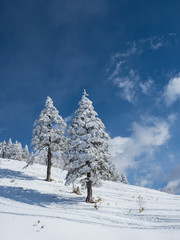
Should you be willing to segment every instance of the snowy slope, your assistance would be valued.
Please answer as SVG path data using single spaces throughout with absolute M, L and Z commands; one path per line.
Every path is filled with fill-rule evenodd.
M 97 203 L 98 209 L 94 208 L 94 204 L 89 204 L 85 203 L 86 190 L 81 190 L 82 195 L 78 196 L 72 192 L 72 187 L 68 187 L 64 186 L 64 178 L 66 173 L 56 168 L 52 168 L 52 177 L 54 181 L 45 183 L 46 167 L 41 165 L 33 165 L 26 169 L 22 169 L 26 163 L 13 160 L 0 159 L 0 239 L 3 240 L 31 240 L 38 240 L 85 239 L 116 239 L 130 239 L 145 240 L 149 239 L 168 240 L 173 240 L 180 239 L 180 196 L 172 195 L 149 189 L 133 186 L 110 182 L 104 182 L 102 188 L 93 188 L 93 194 L 95 198 L 102 197 L 102 202 Z M 140 207 L 144 208 L 145 211 L 139 212 Z

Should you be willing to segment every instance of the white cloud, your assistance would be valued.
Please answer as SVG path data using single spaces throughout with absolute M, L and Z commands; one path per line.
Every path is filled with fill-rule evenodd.
M 171 171 L 167 174 L 166 179 L 169 181 L 176 180 L 180 178 L 180 164 L 176 164 Z M 174 158 L 174 155 L 173 156 Z
M 71 115 L 64 118 L 64 120 L 66 123 L 67 124 L 72 120 L 73 116 L 72 113 Z
M 172 124 L 177 120 L 177 114 L 170 114 L 168 117 L 168 121 Z
M 147 186 L 152 185 L 152 181 L 145 179 L 141 179 L 139 183 L 137 185 L 144 187 Z
M 118 167 L 119 171 L 125 170 L 129 167 L 134 167 L 135 163 L 133 160 L 134 160 L 136 153 L 136 151 L 129 151 L 131 146 L 133 146 L 134 141 L 133 140 L 131 137 L 127 138 L 122 137 L 118 136 L 119 137 L 115 137 L 109 140 L 109 149 L 112 156 L 112 160 L 116 165 Z
M 166 42 L 169 42 L 169 38 L 172 37 L 174 37 L 168 34 L 168 36 L 166 37 L 162 35 L 163 36 L 155 36 L 147 38 L 141 39 L 139 40 L 139 44 L 142 48 L 142 52 L 144 48 L 149 49 L 155 51 L 164 46 L 168 43 Z
M 173 192 L 177 194 L 180 194 L 180 163 L 177 163 L 169 172 L 165 177 L 165 178 L 168 182 L 165 188 L 164 187 L 165 191 L 169 192 Z M 173 159 L 170 161 L 174 161 L 174 155 L 170 155 L 169 157 Z
M 143 94 L 149 95 L 152 89 L 153 84 L 153 80 L 151 79 L 149 79 L 149 80 L 143 83 L 144 82 L 140 82 L 139 85 L 141 89 Z
M 166 192 L 167 191 L 173 190 L 171 191 L 177 194 L 180 194 L 180 179 L 176 179 L 178 180 L 174 180 L 169 182 L 168 183 L 165 188 Z
M 169 132 L 169 124 L 165 121 L 161 120 L 153 119 L 152 120 L 148 122 L 148 124 L 152 124 L 151 126 L 149 125 L 141 125 L 137 123 L 133 123 L 133 136 L 139 144 L 144 147 L 151 147 L 160 146 L 164 144 L 166 142 L 170 135 Z
M 124 61 L 118 61 L 120 62 L 116 62 L 115 66 L 116 64 L 115 69 L 109 78 L 111 80 L 113 80 L 115 76 L 116 77 L 122 70 L 122 65 L 126 62 Z
M 167 86 L 165 88 L 163 95 L 165 99 L 165 101 L 167 105 L 168 106 L 172 105 L 176 100 L 180 98 L 180 76 L 173 78 L 169 81 L 169 82 Z
M 155 36 L 139 40 L 135 42 L 135 41 L 127 43 L 128 50 L 121 52 L 116 53 L 112 56 L 108 69 L 107 67 L 107 72 L 109 75 L 108 79 L 115 85 L 119 88 L 120 92 L 120 96 L 124 99 L 132 103 L 133 103 L 137 100 L 137 96 L 141 93 L 146 95 L 150 95 L 152 88 L 153 84 L 153 80 L 151 78 L 142 80 L 141 72 L 140 67 L 136 64 L 140 56 L 147 51 L 156 51 L 163 47 L 167 46 L 172 39 L 175 35 L 169 34 L 166 36 Z
M 160 42 L 155 43 L 151 42 L 151 46 L 153 50 L 157 50 L 161 47 L 164 45 L 162 44 L 164 43 Z
M 146 156 L 151 156 L 156 150 L 167 142 L 170 137 L 170 124 L 167 119 L 167 121 L 155 118 L 149 118 L 143 119 L 143 123 L 140 124 L 135 122 L 132 125 L 132 133 L 130 137 L 120 137 L 120 136 L 112 138 L 109 142 L 109 146 L 110 152 L 112 156 L 112 160 L 116 165 L 120 171 L 128 168 L 132 168 L 137 167 L 142 155 Z
M 161 174 L 162 174 L 162 166 L 156 161 L 157 162 L 150 161 L 149 155 L 148 157 L 148 161 L 145 162 L 145 163 L 141 161 L 139 165 L 141 166 L 141 171 L 137 171 L 141 173 L 140 176 L 138 173 L 138 176 L 135 176 L 135 181 L 136 185 L 138 185 L 144 187 L 148 187 L 152 188 L 153 183 L 157 177 L 158 176 Z
M 120 78 L 116 78 L 114 82 L 121 90 L 122 88 L 122 91 L 121 96 L 125 99 L 130 102 L 134 102 L 135 98 L 135 82 L 131 80 L 129 76 L 127 76 Z
M 133 43 L 129 42 L 128 45 L 130 45 L 130 46 L 128 50 L 122 53 L 118 53 L 114 54 L 111 58 L 111 64 L 114 64 L 115 63 L 117 59 L 122 58 L 128 58 L 128 57 L 137 53 L 138 53 L 138 49 L 137 48 L 136 43 L 135 41 L 131 42 Z
M 141 53 L 137 47 L 135 41 L 131 43 L 128 43 L 129 49 L 126 51 L 122 53 L 117 53 L 112 56 L 111 59 L 110 65 L 107 70 L 108 73 L 111 73 L 108 79 L 113 82 L 113 84 L 117 86 L 120 90 L 120 93 L 121 97 L 128 101 L 133 103 L 135 101 L 136 97 L 136 87 L 137 83 L 140 79 L 138 72 L 135 69 L 129 68 L 129 58 L 134 55 L 141 54 Z
M 109 78 L 109 79 L 113 81 L 114 85 L 118 86 L 119 89 L 121 89 L 120 96 L 121 94 L 121 97 L 128 101 L 133 103 L 136 99 L 136 85 L 140 78 L 137 72 L 133 69 L 126 69 L 129 71 L 125 73 L 123 64 L 124 65 L 126 63 L 125 61 L 121 61 L 116 63 L 116 67 L 114 71 Z

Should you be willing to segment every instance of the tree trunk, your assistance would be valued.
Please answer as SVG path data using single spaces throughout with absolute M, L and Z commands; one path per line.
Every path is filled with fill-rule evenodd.
M 51 162 L 51 158 L 52 156 L 50 147 L 48 147 L 47 163 L 47 176 L 46 181 L 50 182 L 51 180 L 51 167 L 52 163 Z
M 93 202 L 92 195 L 92 181 L 90 180 L 88 180 L 87 185 L 87 195 L 86 202 L 88 203 L 92 203 Z M 91 172 L 87 173 L 87 178 L 90 178 L 91 177 L 91 173 L 89 173 Z

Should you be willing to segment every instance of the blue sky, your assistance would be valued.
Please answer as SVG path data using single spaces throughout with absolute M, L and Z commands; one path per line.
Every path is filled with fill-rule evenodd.
M 81 0 L 73 1 L 45 0 L 17 1 L 9 0 L 0 2 L 0 81 L 1 85 L 0 102 L 0 141 L 7 140 L 11 137 L 13 141 L 18 140 L 24 145 L 30 143 L 32 135 L 32 125 L 43 108 L 47 96 L 51 97 L 63 118 L 70 117 L 76 108 L 84 88 L 89 93 L 89 97 L 93 102 L 95 109 L 106 126 L 107 131 L 111 137 L 110 147 L 114 161 L 120 170 L 123 169 L 127 174 L 130 183 L 149 187 L 158 188 L 168 186 L 174 188 L 175 192 L 180 193 L 180 150 L 179 146 L 180 140 L 180 117 L 179 113 L 180 105 L 180 31 L 179 24 L 180 20 L 179 9 L 180 5 L 179 1 L 170 1 L 123 0 L 119 1 L 99 0 Z

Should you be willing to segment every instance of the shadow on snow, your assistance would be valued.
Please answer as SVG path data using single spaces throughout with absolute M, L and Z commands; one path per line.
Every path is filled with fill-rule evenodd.
M 0 169 L 0 178 L 7 178 L 12 179 L 27 180 L 37 180 L 37 178 L 32 177 L 25 174 L 19 171 L 17 171 L 6 169 Z
M 84 198 L 82 197 L 75 197 L 65 198 L 58 195 L 42 193 L 38 191 L 30 189 L 24 189 L 20 187 L 4 186 L 0 186 L 0 197 L 6 198 L 19 202 L 27 204 L 39 206 L 44 207 L 48 207 L 48 205 L 53 204 L 55 204 L 72 205 L 78 204 L 80 202 L 84 202 Z

